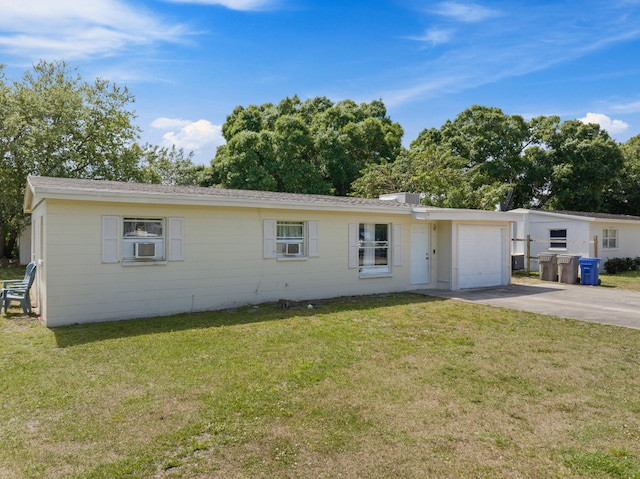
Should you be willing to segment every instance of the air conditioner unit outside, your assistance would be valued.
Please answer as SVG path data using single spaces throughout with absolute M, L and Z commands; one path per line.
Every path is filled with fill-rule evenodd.
M 301 251 L 301 247 L 300 243 L 288 243 L 286 244 L 285 245 L 285 255 L 299 255 Z
M 134 243 L 134 256 L 137 258 L 143 258 L 154 257 L 156 254 L 156 243 Z

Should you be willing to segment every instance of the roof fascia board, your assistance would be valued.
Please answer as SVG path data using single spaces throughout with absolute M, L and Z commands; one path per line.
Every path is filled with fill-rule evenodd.
M 410 215 L 412 212 L 411 208 L 388 207 L 375 205 L 328 204 L 297 201 L 272 201 L 245 199 L 189 196 L 185 195 L 145 194 L 115 192 L 74 190 L 57 188 L 43 189 L 34 195 L 40 202 L 44 198 L 48 199 L 80 201 L 126 203 L 189 206 L 206 206 L 274 209 L 344 212 L 354 212 L 402 215 Z
M 575 215 L 568 214 L 549 211 L 524 209 L 521 209 L 520 212 L 525 214 L 552 217 L 575 220 L 592 221 L 597 218 L 591 216 Z
M 589 222 L 606 223 L 616 223 L 639 224 L 640 220 L 622 218 L 606 218 L 595 216 L 579 215 L 575 215 L 550 211 L 537 210 L 521 209 L 516 210 L 512 210 L 512 212 L 518 212 L 526 214 L 532 214 L 542 216 L 554 217 L 558 218 L 576 220 L 581 220 Z
M 621 218 L 619 219 L 615 218 L 600 218 L 596 217 L 592 219 L 594 223 L 607 224 L 611 224 L 620 223 L 627 224 L 640 225 L 640 220 L 623 219 Z
M 458 209 L 440 208 L 414 208 L 414 212 L 413 217 L 417 219 L 426 220 L 445 220 L 468 221 L 491 221 L 514 222 L 521 220 L 521 215 L 516 213 L 481 210 Z
M 23 200 L 23 213 L 31 213 L 33 209 L 38 205 L 34 203 L 35 197 L 32 185 L 28 182 L 26 187 L 25 196 Z

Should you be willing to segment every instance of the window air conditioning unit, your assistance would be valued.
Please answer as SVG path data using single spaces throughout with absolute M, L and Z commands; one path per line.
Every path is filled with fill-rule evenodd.
M 134 256 L 137 258 L 143 258 L 154 257 L 156 254 L 156 243 L 134 243 Z
M 300 243 L 289 243 L 285 244 L 285 254 L 288 255 L 299 255 L 301 251 L 300 250 Z

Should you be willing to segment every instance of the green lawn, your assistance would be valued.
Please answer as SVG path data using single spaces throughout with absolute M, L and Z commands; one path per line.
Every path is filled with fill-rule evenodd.
M 0 278 L 7 279 L 13 279 L 24 278 L 26 266 L 18 266 L 7 264 L 4 262 L 0 261 Z
M 640 291 L 640 271 L 628 271 L 616 274 L 607 274 L 600 271 L 598 276 L 601 281 L 601 286 L 608 288 L 616 288 L 635 291 Z M 513 277 L 517 282 L 533 282 L 546 283 L 546 281 L 541 281 L 539 278 L 539 273 L 533 272 L 528 274 L 523 272 L 514 272 Z
M 49 331 L 33 319 L 13 314 L 0 320 L 0 478 L 516 478 L 640 478 L 640 331 L 549 317 L 409 294 L 340 298 L 316 303 L 313 310 L 300 303 L 286 312 L 271 305 L 200 314 L 61 328 Z
M 599 276 L 602 281 L 602 286 L 609 287 L 640 291 L 640 271 L 628 271 L 616 274 L 599 274 Z

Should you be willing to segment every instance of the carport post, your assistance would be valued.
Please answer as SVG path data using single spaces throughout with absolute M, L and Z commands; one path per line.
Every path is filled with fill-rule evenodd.
M 594 237 L 594 258 L 597 258 L 598 256 L 598 237 L 596 234 Z
M 527 235 L 526 248 L 526 271 L 528 275 L 530 272 L 530 262 L 531 242 L 531 238 L 530 234 Z

